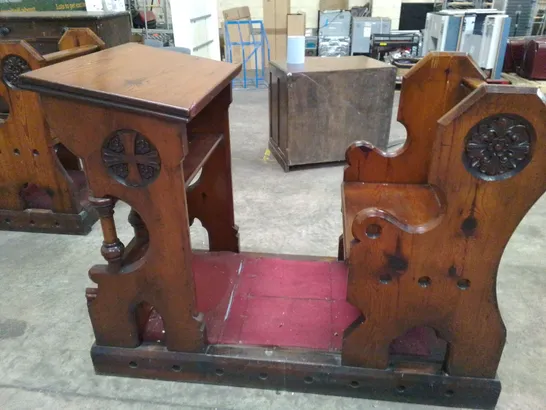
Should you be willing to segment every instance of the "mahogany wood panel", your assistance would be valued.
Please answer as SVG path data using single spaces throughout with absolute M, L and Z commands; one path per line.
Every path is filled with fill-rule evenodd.
M 126 106 L 142 108 L 151 112 L 162 113 L 178 117 L 193 118 L 211 101 L 213 97 L 230 84 L 230 79 L 240 70 L 240 66 L 155 48 L 134 43 L 130 43 L 67 62 L 61 66 L 54 65 L 27 75 L 27 82 L 73 94 L 73 97 L 93 98 L 97 102 L 122 104 Z
M 389 347 L 392 341 L 414 327 L 429 326 L 448 344 L 444 371 L 455 376 L 495 378 L 507 333 L 497 306 L 496 289 L 497 270 L 505 247 L 521 220 L 546 189 L 546 100 L 537 90 L 505 86 L 484 85 L 479 78 L 462 80 L 466 67 L 459 59 L 459 68 L 446 74 L 445 65 L 430 66 L 429 76 L 453 75 L 459 78 L 458 86 L 451 84 L 452 89 L 475 89 L 469 95 L 451 99 L 444 104 L 445 113 L 436 112 L 436 119 L 429 124 L 434 130 L 434 138 L 429 134 L 421 135 L 428 145 L 413 152 L 415 162 L 406 162 L 406 175 L 390 172 L 398 169 L 394 162 L 385 174 L 364 172 L 366 154 L 372 164 L 380 156 L 358 143 L 348 150 L 348 158 L 356 161 L 349 166 L 344 185 L 344 219 L 349 268 L 348 300 L 362 311 L 362 316 L 345 331 L 342 357 L 345 365 L 387 369 L 389 362 Z M 438 201 L 416 193 L 434 190 Z M 392 157 L 411 159 L 405 150 Z M 403 95 L 417 93 L 404 88 Z M 420 178 L 423 170 L 427 170 L 425 179 Z M 421 87 L 422 92 L 429 92 L 426 86 Z M 440 61 L 448 56 L 440 55 Z
M 329 394 L 341 396 L 455 407 L 460 408 L 473 408 L 494 409 L 501 390 L 500 382 L 495 379 L 485 379 L 449 376 L 351 367 L 340 365 L 340 356 L 331 352 L 309 351 L 298 349 L 268 348 L 249 346 L 210 345 L 205 353 L 194 353 L 172 352 L 159 345 L 144 345 L 135 349 L 93 346 L 91 354 L 96 371 L 100 374 L 163 380 L 217 384 L 318 394 Z
M 204 348 L 204 325 L 201 314 L 196 311 L 189 226 L 190 220 L 198 216 L 209 233 L 211 249 L 238 252 L 237 228 L 234 223 L 228 112 L 231 101 L 231 81 L 240 70 L 238 66 L 133 44 L 121 46 L 97 53 L 98 59 L 81 58 L 61 63 L 58 70 L 46 69 L 24 75 L 24 87 L 39 90 L 50 128 L 63 144 L 82 159 L 91 191 L 91 201 L 99 213 L 104 240 L 100 251 L 108 265 L 95 265 L 88 273 L 98 287 L 87 290 L 88 309 L 98 345 L 133 348 L 141 345 L 144 325 L 153 309 L 164 321 L 166 347 L 173 351 L 196 352 Z M 119 240 L 113 216 L 115 204 L 120 199 L 133 207 L 128 219 L 135 232 L 135 238 L 126 246 Z M 192 186 L 185 185 L 202 169 L 201 176 Z M 132 61 L 136 63 L 132 70 L 127 70 Z
M 461 87 L 461 80 L 465 77 L 472 77 L 485 80 L 485 76 L 472 60 L 468 59 L 464 54 L 434 52 L 429 54 L 404 76 L 401 91 L 398 119 L 407 128 L 407 140 L 404 146 L 394 152 L 383 152 L 363 141 L 355 143 L 363 148 L 359 150 L 348 150 L 346 158 L 348 165 L 343 176 L 346 182 L 352 181 L 386 183 L 426 183 L 430 161 L 429 153 L 436 137 L 436 124 L 438 119 L 467 95 L 468 91 Z
M 227 86 L 196 118 L 188 124 L 190 135 L 199 140 L 201 134 L 215 134 L 224 136 L 216 147 L 211 151 L 210 156 L 204 164 L 200 178 L 187 188 L 188 211 L 191 224 L 195 218 L 199 219 L 209 235 L 209 251 L 226 251 L 239 252 L 239 243 L 238 228 L 235 223 L 233 201 L 231 166 L 230 134 L 228 109 L 232 100 L 231 87 Z
M 91 190 L 95 198 L 117 198 L 129 204 L 140 216 L 149 234 L 148 251 L 138 260 L 125 264 L 112 259 L 112 266 L 97 265 L 90 269 L 90 277 L 99 287 L 88 293 L 89 312 L 95 333 L 96 343 L 100 345 L 135 347 L 140 344 L 136 312 L 141 303 L 151 304 L 162 316 L 165 323 L 167 347 L 172 350 L 196 351 L 202 348 L 202 335 L 200 322 L 194 319 L 194 289 L 190 266 L 191 254 L 189 236 L 176 233 L 188 226 L 188 217 L 185 209 L 186 197 L 181 162 L 184 156 L 183 143 L 186 138 L 186 129 L 180 121 L 166 121 L 102 107 L 42 96 L 43 105 L 51 128 L 63 143 L 73 152 L 82 158 Z M 101 147 L 116 130 L 134 130 L 151 142 L 154 146 L 161 163 L 157 178 L 145 186 L 145 181 L 134 187 L 128 186 L 131 181 L 119 182 L 111 176 L 111 171 L 104 165 Z M 108 222 L 106 229 L 103 223 L 106 244 L 113 244 L 110 248 L 122 257 L 123 249 Z M 129 163 L 129 179 L 137 164 Z M 124 147 L 128 155 L 128 143 L 124 141 Z M 78 118 L 78 121 L 67 121 L 67 118 Z M 106 210 L 106 215 L 114 210 Z
M 435 227 L 439 223 L 445 212 L 442 194 L 434 186 L 428 185 L 383 184 L 350 182 L 343 185 L 342 202 L 343 206 L 342 210 L 344 217 L 344 228 L 343 249 L 350 250 L 355 234 L 352 230 L 358 227 L 356 235 L 361 238 L 367 236 L 366 232 L 361 232 L 360 227 L 357 221 L 365 220 L 369 218 L 378 217 L 387 219 L 404 231 L 415 233 L 425 232 Z M 349 257 L 348 253 L 345 258 Z

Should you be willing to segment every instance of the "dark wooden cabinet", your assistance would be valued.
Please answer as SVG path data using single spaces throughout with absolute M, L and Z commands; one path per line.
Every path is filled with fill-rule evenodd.
M 0 40 L 31 40 L 33 45 L 41 54 L 56 52 L 57 44 L 67 28 L 89 28 L 99 36 L 105 43 L 107 47 L 111 47 L 129 42 L 131 35 L 131 20 L 128 12 L 92 12 L 78 11 L 66 12 L 0 12 Z
M 344 161 L 346 148 L 356 140 L 366 140 L 381 149 L 386 149 L 389 135 L 395 84 L 396 71 L 394 67 L 367 57 L 351 57 L 333 58 L 307 57 L 304 65 L 290 66 L 280 62 L 271 62 L 270 71 L 270 150 L 287 172 L 291 166 Z

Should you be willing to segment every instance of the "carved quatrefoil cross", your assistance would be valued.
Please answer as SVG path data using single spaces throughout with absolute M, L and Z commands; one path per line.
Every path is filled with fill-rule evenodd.
M 486 118 L 473 127 L 466 138 L 465 163 L 472 174 L 479 178 L 492 181 L 505 179 L 513 176 L 524 168 L 531 159 L 535 133 L 531 124 L 522 117 L 515 115 L 504 114 Z
M 148 185 L 156 179 L 160 171 L 161 163 L 158 151 L 152 143 L 145 137 L 136 131 L 132 130 L 124 129 L 115 132 L 105 140 L 102 150 L 102 157 L 104 165 L 106 166 L 110 175 L 119 182 L 127 186 L 134 187 L 142 187 Z

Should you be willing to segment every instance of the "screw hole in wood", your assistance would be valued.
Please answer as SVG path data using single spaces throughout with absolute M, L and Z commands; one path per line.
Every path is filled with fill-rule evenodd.
M 260 373 L 259 376 L 260 379 L 263 380 L 267 380 L 268 376 L 268 374 L 266 373 Z
M 11 222 L 12 221 L 8 218 L 6 218 L 5 217 L 4 222 L 9 225 Z
M 32 152 L 33 156 L 35 157 L 39 156 L 39 151 L 35 149 L 33 149 Z
M 402 394 L 406 391 L 406 387 L 404 385 L 400 385 L 396 387 L 396 392 L 400 394 Z
M 224 374 L 224 370 L 220 368 L 217 368 L 215 372 L 217 376 L 223 376 Z
M 172 371 L 177 372 L 181 372 L 182 369 L 180 365 L 173 365 L 172 367 Z
M 360 386 L 358 381 L 351 381 L 349 385 L 350 385 L 350 387 L 354 388 L 358 388 Z
M 138 364 L 136 362 L 132 361 L 130 362 L 129 363 L 129 367 L 134 369 L 138 367 Z
M 20 154 L 20 150 L 16 148 L 16 149 L 13 150 L 14 155 L 19 156 Z
M 457 285 L 461 290 L 465 290 L 469 289 L 471 283 L 469 280 L 465 279 L 460 279 L 457 283 Z
M 445 392 L 445 396 L 448 397 L 453 397 L 454 393 L 454 391 L 452 390 L 448 390 Z
M 372 224 L 368 226 L 366 230 L 366 235 L 371 239 L 376 239 L 380 237 L 381 235 L 382 229 L 380 225 L 376 224 Z
M 30 225 L 33 226 L 35 225 L 35 221 L 34 220 L 30 220 Z
M 429 287 L 431 285 L 431 281 L 430 277 L 426 276 L 419 278 L 418 283 L 420 287 L 425 288 Z
M 307 377 L 304 377 L 304 382 L 307 384 L 312 384 L 314 381 L 313 377 L 309 376 L 305 376 Z
M 389 284 L 392 280 L 392 276 L 389 274 L 381 274 L 379 278 L 380 283 L 385 284 Z

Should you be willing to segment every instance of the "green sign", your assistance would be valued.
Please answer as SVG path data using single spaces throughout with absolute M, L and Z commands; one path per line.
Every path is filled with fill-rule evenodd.
M 85 11 L 86 9 L 85 1 L 79 0 L 0 0 L 0 11 L 74 11 L 81 10 Z

